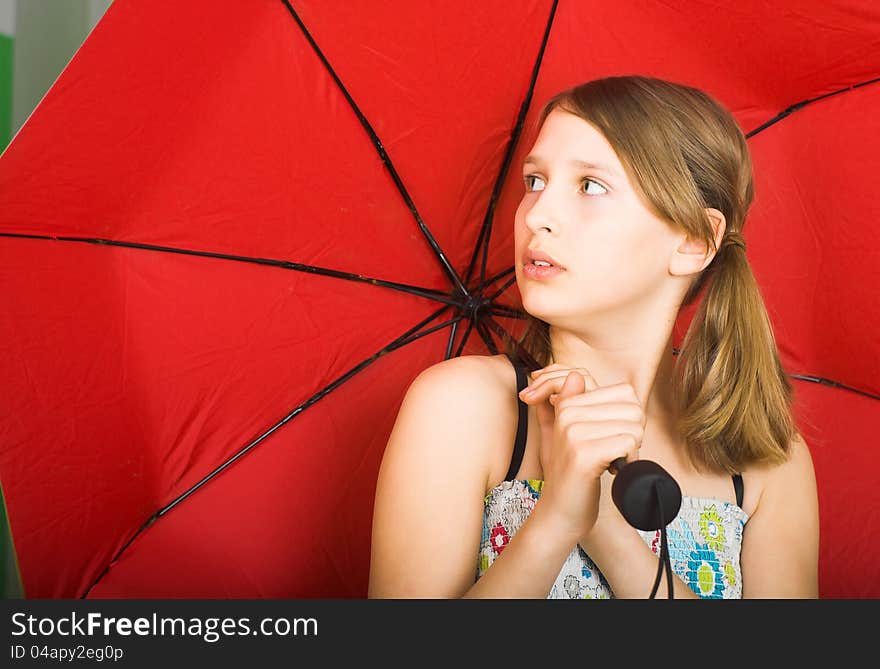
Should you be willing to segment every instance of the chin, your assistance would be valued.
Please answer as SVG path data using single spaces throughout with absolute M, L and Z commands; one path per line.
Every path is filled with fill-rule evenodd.
M 554 309 L 550 300 L 544 299 L 529 299 L 524 295 L 522 295 L 521 303 L 523 311 L 535 318 L 548 322 L 554 318 L 554 314 L 558 314 L 558 310 Z

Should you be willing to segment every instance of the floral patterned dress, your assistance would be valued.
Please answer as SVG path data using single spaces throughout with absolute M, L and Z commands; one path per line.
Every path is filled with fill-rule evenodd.
M 743 531 L 748 515 L 736 504 L 717 499 L 683 496 L 679 515 L 666 527 L 672 570 L 701 598 L 742 598 L 742 587 L 739 557 Z M 476 580 L 484 574 L 528 517 L 541 493 L 543 481 L 536 479 L 504 480 L 485 496 L 481 544 L 476 572 Z M 549 593 L 547 598 L 596 599 L 615 597 L 608 582 L 580 546 L 576 545 L 566 559 Z M 635 530 L 659 557 L 660 545 L 660 531 Z M 645 585 L 646 598 L 653 584 L 653 580 Z

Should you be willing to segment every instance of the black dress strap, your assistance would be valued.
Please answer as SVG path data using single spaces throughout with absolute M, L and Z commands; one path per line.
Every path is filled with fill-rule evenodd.
M 733 483 L 735 491 L 736 497 L 736 502 L 738 507 L 742 508 L 743 503 L 744 489 L 744 485 L 743 480 L 741 474 L 737 473 L 738 474 L 733 475 Z
M 508 354 L 506 355 L 513 365 L 516 372 L 517 384 L 518 418 L 518 423 L 516 437 L 511 461 L 509 469 L 504 480 L 512 480 L 519 469 L 524 455 L 528 425 L 528 405 L 519 398 L 519 393 L 528 385 L 527 372 L 525 367 L 519 364 Z

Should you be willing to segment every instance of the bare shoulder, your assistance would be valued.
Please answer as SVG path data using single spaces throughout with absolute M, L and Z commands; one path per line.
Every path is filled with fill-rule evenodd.
M 412 383 L 408 392 L 421 393 L 456 403 L 463 407 L 468 406 L 475 400 L 484 402 L 481 407 L 475 407 L 471 410 L 491 408 L 486 405 L 495 402 L 501 397 L 510 397 L 511 384 L 515 385 L 515 372 L 505 355 L 465 355 L 441 361 L 423 370 Z
M 471 355 L 444 360 L 422 370 L 408 387 L 384 452 L 377 481 L 373 517 L 369 597 L 436 597 L 461 596 L 473 583 L 482 525 L 483 497 L 503 416 L 497 408 L 505 391 L 502 369 L 495 357 Z
M 491 470 L 497 469 L 498 445 L 503 443 L 510 426 L 511 410 L 516 405 L 515 372 L 505 355 L 465 355 L 441 361 L 423 370 L 409 386 L 401 411 L 416 415 L 416 429 L 432 429 L 431 424 L 440 421 L 460 436 L 456 441 L 450 433 L 450 442 L 442 446 L 445 454 L 458 460 L 461 468 L 480 468 L 485 481 L 489 480 Z
M 782 464 L 753 468 L 751 475 L 759 480 L 760 496 L 744 530 L 741 557 L 743 573 L 743 597 L 767 598 L 817 597 L 818 590 L 819 509 L 815 474 L 809 446 L 799 433 L 790 441 L 788 457 Z
M 815 496 L 816 492 L 815 474 L 809 446 L 798 432 L 789 443 L 788 458 L 780 464 L 763 464 L 750 466 L 743 473 L 744 479 L 751 483 L 753 496 L 752 513 L 760 508 L 762 501 L 771 503 L 795 496 Z

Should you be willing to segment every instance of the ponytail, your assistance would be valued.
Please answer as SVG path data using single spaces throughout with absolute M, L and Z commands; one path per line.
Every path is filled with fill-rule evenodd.
M 708 289 L 686 333 L 675 367 L 673 384 L 678 410 L 677 429 L 686 441 L 691 461 L 699 467 L 738 473 L 750 462 L 780 463 L 786 459 L 789 443 L 797 432 L 792 414 L 793 388 L 780 362 L 771 323 L 758 285 L 745 254 L 745 244 L 738 232 L 726 235 L 719 251 L 707 269 Z

